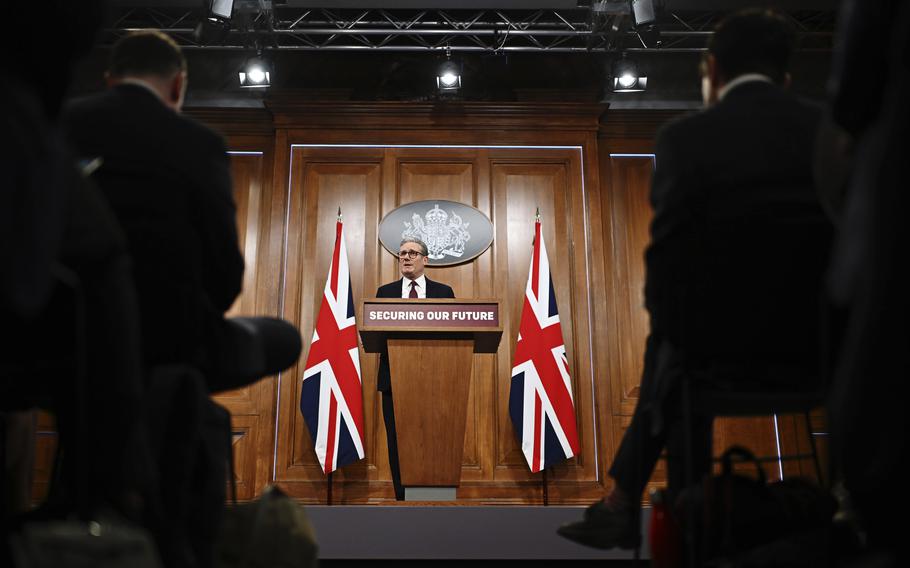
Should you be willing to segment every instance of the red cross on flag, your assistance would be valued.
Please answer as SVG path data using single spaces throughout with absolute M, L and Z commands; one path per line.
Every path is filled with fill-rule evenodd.
M 532 472 L 538 472 L 553 464 L 572 457 L 578 453 L 578 439 L 570 375 L 545 245 L 541 233 L 540 219 L 535 222 L 535 235 L 531 266 L 520 323 L 519 334 L 513 362 L 510 398 L 510 414 L 525 457 Z
M 339 213 L 333 256 L 303 375 L 300 408 L 313 440 L 316 454 L 324 472 L 328 474 L 340 467 L 364 457 L 362 386 L 354 306 L 341 220 Z

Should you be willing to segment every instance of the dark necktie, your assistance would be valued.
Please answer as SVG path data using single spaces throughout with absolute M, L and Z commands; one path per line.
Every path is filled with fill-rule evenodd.
M 412 280 L 410 283 L 411 289 L 408 297 L 411 298 L 418 298 L 418 294 L 416 288 L 417 284 L 415 283 L 417 282 Z

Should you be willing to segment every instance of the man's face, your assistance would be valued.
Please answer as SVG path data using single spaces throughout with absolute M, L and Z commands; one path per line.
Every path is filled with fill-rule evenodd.
M 428 261 L 427 257 L 422 254 L 421 247 L 416 243 L 410 242 L 406 242 L 399 248 L 399 267 L 401 274 L 405 277 L 413 280 L 419 278 L 423 273 Z

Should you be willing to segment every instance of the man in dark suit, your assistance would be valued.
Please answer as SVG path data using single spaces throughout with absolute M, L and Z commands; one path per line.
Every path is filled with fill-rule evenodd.
M 105 92 L 74 101 L 63 112 L 63 127 L 78 156 L 98 164 L 92 176 L 124 229 L 138 293 L 143 361 L 147 386 L 145 393 L 149 454 L 155 462 L 154 483 L 150 485 L 145 525 L 152 531 L 165 564 L 172 566 L 212 566 L 214 540 L 223 512 L 231 431 L 229 413 L 211 400 L 208 394 L 240 387 L 292 365 L 302 349 L 299 332 L 286 321 L 261 317 L 224 318 L 240 292 L 245 265 L 239 247 L 229 161 L 222 138 L 204 126 L 180 114 L 186 88 L 186 62 L 177 44 L 162 32 L 146 31 L 123 36 L 111 49 L 106 77 L 109 88 Z
M 610 494 L 587 509 L 583 520 L 559 528 L 560 535 L 586 545 L 603 548 L 635 546 L 638 536 L 637 513 L 641 495 L 664 447 L 671 458 L 682 456 L 683 436 L 680 420 L 681 378 L 705 377 L 733 388 L 746 383 L 752 388 L 795 387 L 794 382 L 817 376 L 817 326 L 821 276 L 826 264 L 831 232 L 812 184 L 812 147 L 821 110 L 786 91 L 789 80 L 787 69 L 796 38 L 785 19 L 770 11 L 747 11 L 730 16 L 718 25 L 701 68 L 706 110 L 667 124 L 657 136 L 652 198 L 654 213 L 646 259 L 645 301 L 651 325 L 638 404 L 609 472 L 615 483 Z M 711 421 L 696 420 L 694 465 L 668 459 L 668 478 L 671 495 L 683 487 L 686 467 L 699 476 L 709 471 L 711 456 Z
M 147 366 L 177 363 L 190 364 L 202 370 L 211 393 L 238 387 L 290 366 L 300 353 L 300 334 L 288 323 L 272 318 L 223 318 L 241 290 L 244 262 L 239 249 L 229 161 L 222 138 L 208 128 L 180 114 L 187 82 L 186 62 L 177 44 L 161 32 L 147 31 L 125 36 L 113 47 L 106 76 L 109 90 L 70 103 L 63 117 L 69 139 L 82 158 L 99 160 L 100 165 L 93 176 L 116 214 L 127 235 L 140 302 L 144 361 Z
M 379 287 L 376 293 L 376 298 L 455 298 L 454 291 L 448 285 L 430 280 L 423 274 L 428 262 L 428 250 L 426 244 L 415 238 L 407 238 L 401 241 L 398 254 L 399 267 L 403 278 Z M 387 437 L 390 466 L 396 499 L 404 500 L 404 489 L 401 484 L 390 373 L 387 353 L 382 353 L 380 357 L 377 390 L 382 393 L 382 408 Z

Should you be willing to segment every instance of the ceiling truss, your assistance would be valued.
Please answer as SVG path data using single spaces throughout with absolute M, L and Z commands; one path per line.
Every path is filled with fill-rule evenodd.
M 652 37 L 636 32 L 628 14 L 604 14 L 585 9 L 559 11 L 553 10 L 451 10 L 356 10 L 300 9 L 276 7 L 272 10 L 236 11 L 230 25 L 216 41 L 196 33 L 197 26 L 204 18 L 203 10 L 136 8 L 123 10 L 103 35 L 102 45 L 110 45 L 119 37 L 135 29 L 156 28 L 168 33 L 184 48 L 232 50 L 267 49 L 317 51 L 374 51 L 531 52 L 551 52 L 555 53 L 628 51 L 695 52 L 704 50 L 713 27 L 724 13 L 718 12 L 664 12 L 659 20 L 660 46 L 656 45 Z M 801 51 L 831 51 L 835 13 L 819 11 L 797 11 L 788 14 L 799 34 Z

